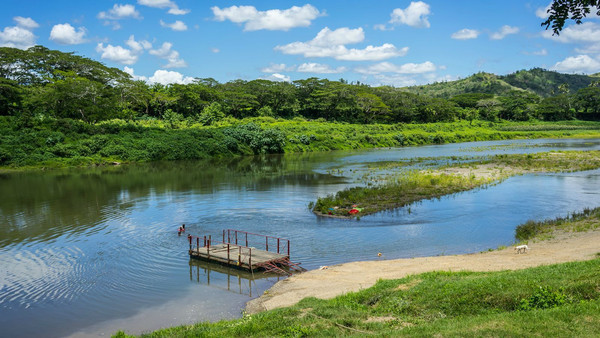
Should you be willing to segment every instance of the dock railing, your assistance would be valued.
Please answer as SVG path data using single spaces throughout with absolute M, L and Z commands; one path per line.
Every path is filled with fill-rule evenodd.
M 264 245 L 264 250 L 286 255 L 288 257 L 290 257 L 290 240 L 283 238 L 265 235 L 232 229 L 228 229 L 222 231 L 222 243 L 229 243 L 250 248 L 249 243 L 253 243 L 253 246 L 260 248 Z M 254 243 L 257 242 L 261 243 L 260 246 Z

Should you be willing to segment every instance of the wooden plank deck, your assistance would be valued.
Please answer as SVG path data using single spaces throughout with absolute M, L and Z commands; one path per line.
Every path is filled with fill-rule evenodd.
M 207 247 L 193 248 L 189 250 L 189 257 L 227 265 L 249 270 L 251 271 L 261 268 L 261 265 L 272 263 L 276 264 L 283 260 L 289 260 L 289 256 L 254 248 L 250 248 L 233 244 L 229 244 L 229 250 L 227 244 L 217 244 Z

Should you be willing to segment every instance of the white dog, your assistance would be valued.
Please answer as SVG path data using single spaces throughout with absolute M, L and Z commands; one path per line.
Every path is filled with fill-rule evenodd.
M 514 248 L 517 252 L 518 254 L 522 253 L 526 253 L 529 249 L 530 248 L 526 245 L 519 245 Z

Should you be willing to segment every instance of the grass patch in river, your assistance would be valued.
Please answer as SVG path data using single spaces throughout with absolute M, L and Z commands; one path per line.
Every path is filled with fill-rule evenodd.
M 369 185 L 370 174 L 363 174 L 363 180 L 364 186 L 349 188 L 327 196 L 319 198 L 308 206 L 317 214 L 325 216 L 353 217 L 349 212 L 354 208 L 360 209 L 359 216 L 393 208 L 401 207 L 416 201 L 433 198 L 468 190 L 488 184 L 500 181 L 508 177 L 519 174 L 545 172 L 570 172 L 600 168 L 600 151 L 554 151 L 545 153 L 498 155 L 481 159 L 463 157 L 449 158 L 455 162 L 433 171 L 403 171 L 406 163 L 402 161 L 396 166 L 389 162 L 383 164 L 378 168 L 388 170 L 386 177 L 376 180 L 385 183 L 377 185 Z M 399 172 L 394 176 L 393 170 Z

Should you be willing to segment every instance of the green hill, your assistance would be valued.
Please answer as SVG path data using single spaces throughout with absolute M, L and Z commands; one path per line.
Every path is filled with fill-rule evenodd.
M 467 93 L 482 93 L 500 95 L 507 93 L 512 90 L 518 90 L 520 89 L 511 85 L 502 80 L 499 76 L 490 73 L 480 72 L 467 78 L 448 82 L 439 82 L 427 85 L 407 87 L 403 88 L 405 90 L 412 93 L 433 97 L 450 98 L 457 95 Z
M 547 97 L 555 95 L 559 93 L 558 87 L 566 83 L 571 93 L 588 86 L 593 81 L 597 81 L 600 73 L 589 76 L 588 75 L 564 74 L 539 68 L 534 68 L 529 70 L 522 70 L 508 75 L 500 76 L 493 74 L 481 72 L 473 75 L 467 78 L 455 81 L 441 82 L 419 86 L 406 87 L 402 89 L 408 92 L 433 97 L 450 98 L 456 95 L 467 93 L 482 93 L 498 95 L 503 95 L 512 90 L 524 90 L 532 92 L 543 97 Z
M 501 77 L 505 82 L 513 86 L 531 91 L 543 97 L 546 97 L 558 94 L 558 85 L 567 84 L 571 93 L 573 93 L 580 89 L 588 86 L 592 81 L 596 80 L 593 76 L 573 74 L 564 74 L 539 68 L 534 68 L 530 70 L 523 70 Z

